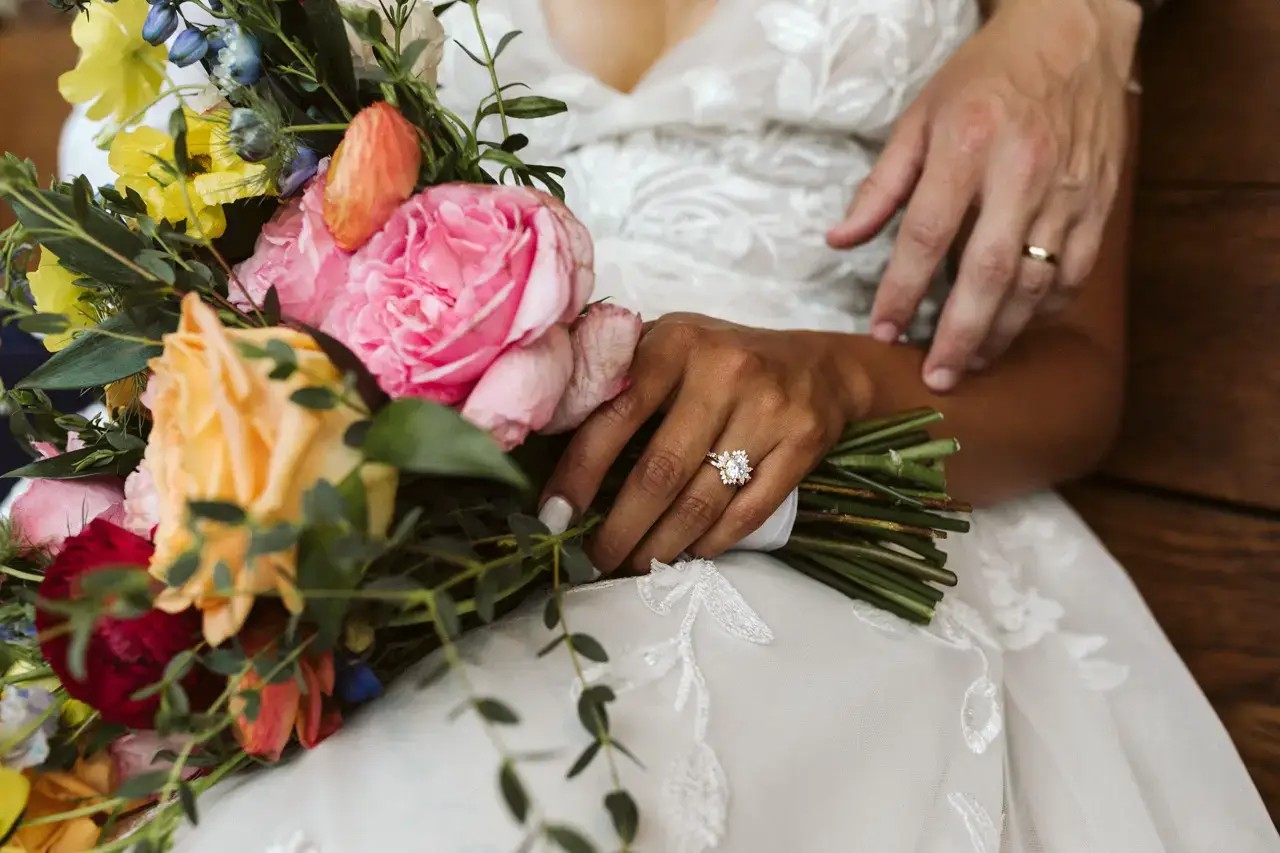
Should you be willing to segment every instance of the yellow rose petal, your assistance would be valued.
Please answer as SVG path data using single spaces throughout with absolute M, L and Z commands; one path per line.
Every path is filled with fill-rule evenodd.
M 22 772 L 0 766 L 0 843 L 7 842 L 12 835 L 26 808 L 30 792 L 30 781 Z

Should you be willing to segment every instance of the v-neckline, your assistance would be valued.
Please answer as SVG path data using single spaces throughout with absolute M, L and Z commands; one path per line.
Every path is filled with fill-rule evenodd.
M 715 5 L 705 20 L 684 38 L 667 47 L 657 57 L 636 81 L 630 90 L 622 90 L 606 82 L 595 74 L 572 61 L 566 56 L 552 33 L 543 0 L 522 0 L 531 3 L 534 8 L 534 21 L 538 29 L 538 36 L 544 43 L 548 51 L 560 65 L 583 77 L 599 90 L 614 98 L 625 99 L 634 97 L 651 84 L 658 72 L 678 55 L 700 39 L 712 28 L 735 0 L 715 0 Z

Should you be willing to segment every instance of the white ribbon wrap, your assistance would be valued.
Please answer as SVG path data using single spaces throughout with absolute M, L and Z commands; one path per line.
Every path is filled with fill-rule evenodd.
M 789 540 L 796 521 L 798 510 L 798 489 L 794 489 L 786 499 L 761 526 L 730 549 L 736 551 L 770 552 L 782 548 Z

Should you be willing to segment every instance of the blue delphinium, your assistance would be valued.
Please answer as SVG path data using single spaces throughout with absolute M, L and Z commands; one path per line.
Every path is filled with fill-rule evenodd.
M 142 38 L 151 45 L 160 45 L 176 32 L 178 24 L 178 14 L 176 9 L 170 2 L 161 2 L 151 6 L 142 28 Z
M 299 145 L 292 160 L 282 169 L 278 179 L 278 186 L 279 194 L 283 197 L 289 197 L 300 191 L 317 172 L 319 158 L 315 151 L 303 145 Z
M 208 50 L 209 44 L 206 35 L 200 30 L 193 28 L 188 28 L 179 34 L 171 46 L 169 54 L 169 61 L 180 67 L 185 67 L 193 64 L 203 59 Z
M 234 108 L 231 113 L 228 131 L 230 144 L 238 156 L 243 160 L 251 163 L 260 162 L 270 157 L 275 147 L 275 135 L 266 121 L 254 110 L 246 108 Z
M 218 35 L 220 46 L 216 53 L 216 61 L 213 68 L 213 76 L 227 86 L 234 84 L 250 86 L 258 82 L 261 77 L 261 47 L 256 37 L 244 31 L 236 23 L 220 31 Z
M 358 705 L 380 697 L 383 691 L 383 685 L 366 662 L 358 658 L 344 656 L 338 660 L 336 671 L 336 685 L 339 695 L 344 702 L 351 705 Z
M 9 685 L 0 694 L 0 741 L 9 745 L 8 750 L 0 759 L 5 766 L 17 769 L 24 769 L 42 764 L 50 755 L 49 738 L 57 731 L 58 715 L 49 711 L 55 700 L 50 690 L 39 687 L 19 685 Z

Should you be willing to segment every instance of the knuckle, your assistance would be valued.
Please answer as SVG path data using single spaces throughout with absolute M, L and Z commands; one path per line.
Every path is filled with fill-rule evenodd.
M 720 369 L 727 377 L 736 378 L 749 377 L 758 375 L 762 366 L 762 359 L 754 352 L 743 347 L 730 345 L 722 348 L 716 353 L 716 360 Z
M 955 128 L 956 143 L 962 152 L 971 155 L 983 152 L 991 145 L 998 128 L 1003 107 L 996 96 L 983 96 L 972 98 L 960 108 Z
M 1052 270 L 1035 269 L 1024 272 L 1018 283 L 1018 289 L 1023 296 L 1039 300 L 1048 294 L 1056 280 L 1056 276 Z
M 933 256 L 939 256 L 947 250 L 950 234 L 949 229 L 941 219 L 932 215 L 918 215 L 905 220 L 902 227 L 903 235 L 912 243 L 927 254 Z
M 817 414 L 809 409 L 793 415 L 791 431 L 796 444 L 806 452 L 819 453 L 825 451 L 828 438 L 827 426 Z
M 759 501 L 751 501 L 743 500 L 734 502 L 725 512 L 725 519 L 730 532 L 736 537 L 735 541 L 739 540 L 756 530 L 767 521 L 773 510 L 766 509 Z
M 1011 246 L 999 245 L 981 248 L 975 259 L 975 270 L 979 283 L 985 285 L 1002 285 L 1012 279 L 1015 273 L 1017 263 L 1015 250 Z
M 762 416 L 769 418 L 777 416 L 787 407 L 788 401 L 786 393 L 781 386 L 772 382 L 768 382 L 761 388 L 754 392 L 754 404 Z
M 633 389 L 627 389 L 602 405 L 598 410 L 599 415 L 609 424 L 615 426 L 632 422 L 638 415 L 640 411 L 640 400 L 637 392 Z
M 704 495 L 691 493 L 681 497 L 673 509 L 673 513 L 677 522 L 684 528 L 705 529 L 715 521 L 719 514 L 719 508 L 715 502 Z
M 1057 142 L 1050 130 L 1037 121 L 1024 128 L 1019 141 L 1015 144 L 1013 168 L 1018 176 L 1028 179 L 1041 175 L 1053 167 L 1057 160 Z
M 659 448 L 646 452 L 638 467 L 638 483 L 643 490 L 652 495 L 660 495 L 669 494 L 681 484 L 681 465 L 678 456 L 670 450 Z

